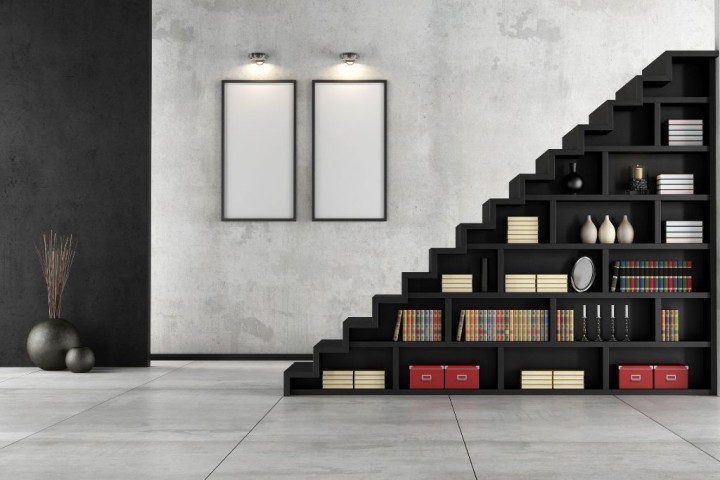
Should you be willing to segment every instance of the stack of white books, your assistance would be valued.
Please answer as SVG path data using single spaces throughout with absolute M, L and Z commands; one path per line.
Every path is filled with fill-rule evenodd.
M 693 174 L 661 174 L 657 176 L 656 185 L 657 194 L 694 194 L 694 178 Z
M 666 239 L 665 243 L 703 243 L 703 221 L 665 221 L 665 235 Z
M 510 244 L 519 244 L 538 243 L 538 217 L 534 216 L 510 216 L 507 220 L 507 242 Z
M 668 122 L 668 146 L 703 146 L 703 120 L 689 119 L 670 119 Z

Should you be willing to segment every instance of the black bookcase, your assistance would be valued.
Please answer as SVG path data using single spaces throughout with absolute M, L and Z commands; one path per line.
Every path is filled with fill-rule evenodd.
M 430 249 L 430 272 L 402 273 L 402 295 L 375 295 L 372 317 L 345 319 L 342 340 L 322 340 L 314 347 L 313 362 L 297 362 L 285 371 L 285 394 L 609 394 L 618 393 L 663 394 L 716 394 L 717 369 L 715 176 L 717 80 L 715 73 L 716 51 L 671 51 L 665 52 L 590 115 L 588 125 L 578 125 L 563 138 L 563 149 L 545 151 L 536 161 L 536 174 L 521 174 L 511 181 L 509 199 L 491 199 L 483 205 L 483 223 L 458 225 L 455 248 Z M 477 342 L 455 341 L 461 309 L 545 309 L 549 311 L 549 342 Z M 613 262 L 623 260 L 693 260 L 693 291 L 689 293 L 617 293 L 610 290 Z M 575 309 L 575 340 L 581 330 L 580 308 L 587 304 L 590 318 L 599 303 L 607 330 L 609 305 L 616 305 L 619 330 L 623 330 L 621 310 L 626 304 L 630 306 L 633 342 L 556 342 L 555 314 L 558 309 Z M 598 272 L 594 284 L 587 292 L 549 293 L 504 293 L 505 273 L 567 273 L 580 256 L 590 256 Z M 481 380 L 479 390 L 409 390 L 409 366 L 415 364 L 480 364 Z M 689 390 L 618 390 L 618 364 L 685 364 L 689 366 Z M 392 340 L 399 309 L 441 309 L 443 313 L 443 340 L 439 342 L 405 342 Z M 584 370 L 585 390 L 521 390 L 519 381 L 521 369 Z M 616 227 L 626 214 L 636 230 L 633 244 L 583 244 L 580 239 L 580 226 L 590 214 L 597 225 L 608 214 Z M 385 370 L 385 390 L 322 390 L 322 370 Z M 704 244 L 663 244 L 663 222 L 667 220 L 704 220 Z M 669 119 L 703 119 L 703 146 L 668 146 L 667 123 Z M 441 274 L 474 273 L 474 292 L 478 292 L 482 258 L 488 263 L 488 293 L 441 293 Z M 538 216 L 538 244 L 506 244 L 507 216 Z M 694 195 L 657 195 L 653 178 L 660 173 L 694 173 Z M 661 342 L 661 310 L 678 309 L 681 315 L 680 342 Z M 629 167 L 639 163 L 647 168 L 649 194 L 626 195 Z M 566 193 L 561 182 L 574 161 L 586 184 L 579 194 Z

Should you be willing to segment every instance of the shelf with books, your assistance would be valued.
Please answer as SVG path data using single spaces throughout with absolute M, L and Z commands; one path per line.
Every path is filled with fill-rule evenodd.
M 342 341 L 317 344 L 313 363 L 301 368 L 293 366 L 286 373 L 286 394 L 495 394 L 500 395 L 553 394 L 634 394 L 705 395 L 717 392 L 716 260 L 716 167 L 715 108 L 718 93 L 715 72 L 717 52 L 667 52 L 592 113 L 588 124 L 574 127 L 562 140 L 563 148 L 545 151 L 536 161 L 537 174 L 520 174 L 510 182 L 510 199 L 490 199 L 482 206 L 483 223 L 468 223 L 457 226 L 455 248 L 431 249 L 429 272 L 403 273 L 402 294 L 373 297 L 373 318 L 346 320 Z M 456 339 L 462 310 L 505 310 L 539 309 L 548 312 L 549 341 L 468 341 Z M 692 262 L 692 292 L 612 292 L 611 283 L 614 263 L 622 261 Z M 592 260 L 596 278 L 587 292 L 505 292 L 506 274 L 569 274 L 578 258 L 585 256 Z M 689 390 L 618 390 L 617 364 L 688 365 L 690 374 Z M 481 366 L 480 390 L 410 390 L 409 365 L 436 365 L 471 364 Z M 440 342 L 392 341 L 399 310 L 437 309 L 443 311 L 443 336 Z M 321 391 L 318 377 L 324 369 L 342 368 L 385 368 L 388 389 L 366 393 L 353 390 Z M 527 369 L 582 370 L 586 379 L 583 390 L 521 390 L 521 371 Z M 633 244 L 581 244 L 580 229 L 589 214 L 597 227 L 608 214 L 616 229 L 625 214 L 634 228 Z M 591 313 L 601 305 L 601 341 L 580 342 L 583 305 Z M 572 310 L 572 341 L 557 341 L 556 312 Z M 630 312 L 630 341 L 609 341 L 611 331 L 609 310 L 615 306 L 615 338 L 622 340 L 626 329 L 622 311 L 627 304 Z M 571 195 L 566 177 L 573 163 L 583 182 L 583 190 Z M 663 315 L 678 318 L 673 341 L 663 341 Z M 588 315 L 586 327 L 592 341 L 596 333 L 595 315 Z M 519 276 L 509 283 L 512 290 L 531 290 Z M 647 190 L 637 179 L 639 164 L 647 181 Z M 697 225 L 673 224 L 672 222 L 702 221 L 702 233 Z M 483 271 L 487 276 L 487 292 L 481 289 Z M 668 145 L 671 136 L 673 143 L 691 141 L 691 145 Z M 509 217 L 527 217 L 509 223 Z M 443 281 L 443 274 L 457 276 Z M 467 289 L 472 274 L 472 293 Z M 537 243 L 507 243 L 530 240 Z

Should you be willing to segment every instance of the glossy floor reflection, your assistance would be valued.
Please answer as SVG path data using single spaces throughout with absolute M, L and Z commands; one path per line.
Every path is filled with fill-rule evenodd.
M 397 397 L 375 396 L 315 397 L 282 397 L 282 373 L 290 362 L 156 362 L 148 369 L 96 369 L 90 374 L 45 372 L 30 368 L 0 368 L 0 479 L 223 479 L 286 478 L 371 479 L 578 478 L 720 478 L 720 398 L 675 396 L 459 396 Z

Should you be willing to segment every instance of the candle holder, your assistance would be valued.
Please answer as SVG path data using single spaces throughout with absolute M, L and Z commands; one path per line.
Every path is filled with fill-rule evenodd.
M 596 322 L 596 336 L 594 340 L 596 342 L 602 342 L 603 340 L 601 332 L 601 321 L 602 323 L 600 312 L 600 306 L 598 305 L 597 317 Z
M 587 316 L 583 314 L 582 321 L 582 334 L 581 341 L 583 342 L 587 342 L 590 340 L 587 336 Z
M 611 331 L 611 335 L 608 341 L 613 342 L 617 341 L 617 340 L 615 332 L 615 326 L 616 320 L 614 315 L 612 315 L 610 321 L 611 319 L 611 325 L 610 323 Z
M 625 342 L 631 341 L 630 334 L 630 321 L 629 316 L 628 305 L 626 305 L 625 308 L 624 322 L 625 324 L 625 335 L 622 341 L 627 341 Z
M 630 180 L 628 184 L 628 188 L 625 193 L 633 195 L 649 194 L 648 187 L 646 169 L 644 165 L 636 164 L 630 168 Z

